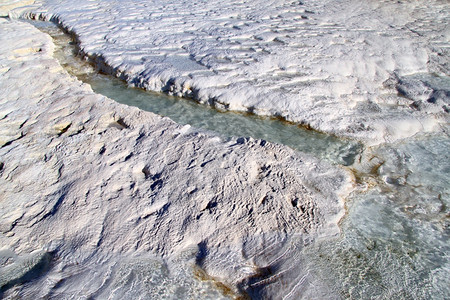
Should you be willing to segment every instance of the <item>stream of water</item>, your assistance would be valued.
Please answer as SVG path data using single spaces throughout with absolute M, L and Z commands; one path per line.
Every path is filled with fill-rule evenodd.
M 224 136 L 250 136 L 284 144 L 300 151 L 311 153 L 319 158 L 350 167 L 357 176 L 358 186 L 353 195 L 347 199 L 348 214 L 341 226 L 343 234 L 339 239 L 315 243 L 303 249 L 294 262 L 304 266 L 308 273 L 300 270 L 301 279 L 308 275 L 305 297 L 332 299 L 450 299 L 450 293 L 450 225 L 450 138 L 444 134 L 431 135 L 363 150 L 360 144 L 308 130 L 278 120 L 266 119 L 250 115 L 219 112 L 189 100 L 177 98 L 127 87 L 125 83 L 106 75 L 99 74 L 87 63 L 74 56 L 75 48 L 71 45 L 71 39 L 50 23 L 39 23 L 39 28 L 53 36 L 58 47 L 55 55 L 67 70 L 92 86 L 93 90 L 120 102 L 169 117 L 179 123 L 214 131 Z M 361 157 L 360 162 L 355 162 L 355 157 Z M 316 290 L 318 286 L 324 287 L 320 291 Z
M 33 25 L 52 36 L 56 47 L 54 55 L 68 72 L 84 82 L 89 84 L 95 92 L 106 96 L 120 103 L 138 107 L 143 110 L 150 111 L 159 115 L 168 117 L 180 124 L 188 124 L 194 127 L 213 131 L 225 137 L 241 136 L 267 140 L 272 142 L 286 145 L 299 151 L 313 154 L 319 158 L 343 165 L 352 165 L 356 156 L 361 152 L 362 146 L 357 142 L 341 139 L 301 127 L 297 125 L 275 119 L 265 118 L 249 114 L 230 112 L 222 112 L 191 100 L 129 87 L 122 81 L 109 75 L 101 74 L 87 62 L 78 57 L 76 48 L 70 37 L 64 33 L 52 23 L 33 21 Z

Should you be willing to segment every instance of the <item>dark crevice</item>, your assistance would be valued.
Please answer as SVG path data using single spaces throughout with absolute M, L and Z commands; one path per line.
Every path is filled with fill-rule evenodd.
M 3 144 L 1 148 L 3 148 L 9 146 L 15 142 L 23 138 L 26 135 L 22 132 L 21 131 L 21 135 L 17 138 L 9 141 L 4 144 Z
M 68 131 L 68 130 L 71 126 L 72 125 L 71 123 L 69 124 L 63 128 L 61 129 L 60 130 L 58 134 L 56 135 L 60 136 Z

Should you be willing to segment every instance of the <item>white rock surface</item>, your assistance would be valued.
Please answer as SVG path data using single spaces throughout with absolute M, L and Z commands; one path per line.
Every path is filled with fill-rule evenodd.
M 34 3 L 34 0 L 4 0 L 0 2 L 0 17 L 4 17 L 8 16 L 10 11 L 13 9 L 18 8 L 22 8 L 26 6 L 30 5 Z
M 182 127 L 168 119 L 114 102 L 91 91 L 90 87 L 69 76 L 52 56 L 53 48 L 51 38 L 26 23 L 1 19 L 0 24 L 0 174 L 0 198 L 1 292 L 5 298 L 74 297 L 90 297 L 117 299 L 151 296 L 159 292 L 169 297 L 198 297 L 198 293 L 206 289 L 201 281 L 193 280 L 193 264 L 208 272 L 198 277 L 210 283 L 214 277 L 230 286 L 232 291 L 246 290 L 247 279 L 257 280 L 261 274 L 259 262 L 275 256 L 287 266 L 290 258 L 279 253 L 287 240 L 294 235 L 306 242 L 319 236 L 332 236 L 338 232 L 337 222 L 344 215 L 343 200 L 352 188 L 351 177 L 343 170 L 281 146 L 245 138 L 224 141 L 210 133 L 199 132 L 187 126 Z M 209 287 L 211 298 L 217 298 L 213 288 Z M 286 283 L 289 291 L 296 283 Z M 273 275 L 283 272 L 280 268 Z
M 449 82 L 449 25 L 450 7 L 447 1 L 371 1 L 347 0 L 338 2 L 329 0 L 307 1 L 262 1 L 167 1 L 66 1 L 40 0 L 41 7 L 28 14 L 55 20 L 77 35 L 81 44 L 81 50 L 104 70 L 126 80 L 131 84 L 148 89 L 189 97 L 225 109 L 251 112 L 262 115 L 279 116 L 287 120 L 308 125 L 321 131 L 356 138 L 370 144 L 393 141 L 422 132 L 435 131 L 448 124 L 449 100 L 449 89 L 447 84 L 440 101 L 421 104 L 410 98 L 399 96 L 404 76 L 426 74 L 440 77 Z

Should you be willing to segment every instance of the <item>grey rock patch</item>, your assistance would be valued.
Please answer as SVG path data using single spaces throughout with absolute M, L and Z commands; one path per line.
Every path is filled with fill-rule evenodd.
M 443 112 L 448 113 L 448 107 L 450 103 L 450 81 L 447 77 L 425 74 L 416 74 L 414 75 L 399 77 L 396 88 L 401 95 L 413 101 L 411 106 L 422 111 L 435 112 Z

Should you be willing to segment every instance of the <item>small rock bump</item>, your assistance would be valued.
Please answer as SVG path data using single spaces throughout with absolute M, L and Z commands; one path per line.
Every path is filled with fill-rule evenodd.
M 68 123 L 62 123 L 55 126 L 56 132 L 57 130 L 57 135 L 60 136 L 68 131 L 72 124 L 71 122 L 66 122 Z
M 124 122 L 123 118 L 121 118 L 116 121 L 111 123 L 109 126 L 110 127 L 116 128 L 120 130 L 127 129 L 129 128 L 129 125 Z

